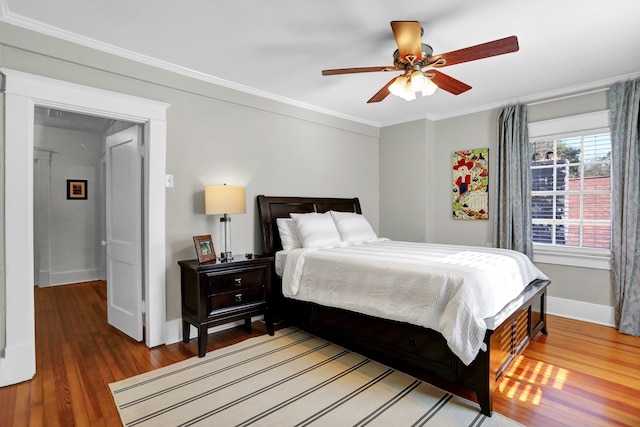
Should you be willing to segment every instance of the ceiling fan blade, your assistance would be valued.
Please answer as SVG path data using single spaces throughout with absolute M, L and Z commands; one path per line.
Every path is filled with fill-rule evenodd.
M 436 67 L 442 67 L 481 59 L 494 56 L 515 52 L 519 50 L 518 41 L 516 35 L 505 38 L 477 45 L 431 57 L 427 64 Z
M 388 87 L 395 81 L 397 77 L 395 77 L 392 79 L 384 86 L 371 98 L 366 102 L 368 103 L 372 103 L 379 102 L 385 99 L 390 93 Z
M 401 58 L 405 59 L 409 54 L 418 60 L 421 60 L 422 56 L 421 27 L 419 21 L 392 21 L 391 24 L 392 30 L 398 46 L 398 50 Z
M 368 67 L 350 68 L 336 69 L 322 70 L 322 76 L 335 75 L 356 73 L 374 72 L 395 71 L 399 71 L 393 66 L 381 66 L 377 67 Z
M 426 72 L 428 74 L 433 74 L 432 81 L 440 88 L 455 95 L 458 95 L 471 89 L 472 87 L 458 80 L 436 70 L 431 69 Z

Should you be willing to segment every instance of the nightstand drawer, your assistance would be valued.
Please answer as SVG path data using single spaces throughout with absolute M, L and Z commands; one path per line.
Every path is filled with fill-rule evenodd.
M 264 292 L 264 287 L 260 286 L 259 287 L 255 287 L 240 289 L 236 291 L 221 293 L 211 296 L 210 301 L 211 306 L 210 309 L 211 311 L 255 302 L 264 301 L 265 297 Z
M 240 269 L 230 270 L 218 273 L 211 273 L 207 274 L 208 292 L 210 296 L 216 294 L 223 292 L 245 289 L 258 286 L 263 286 L 266 282 L 266 268 L 257 268 L 249 269 L 245 268 L 241 270 Z

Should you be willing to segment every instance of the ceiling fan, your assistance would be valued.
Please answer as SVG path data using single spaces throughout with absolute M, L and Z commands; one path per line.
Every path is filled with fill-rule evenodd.
M 455 95 L 468 91 L 472 87 L 435 69 L 457 64 L 518 51 L 519 47 L 517 37 L 513 36 L 433 56 L 433 50 L 431 46 L 421 42 L 423 31 L 418 21 L 392 21 L 391 26 L 398 48 L 393 54 L 394 66 L 386 66 L 332 69 L 322 71 L 323 76 L 355 73 L 374 72 L 403 71 L 402 75 L 393 78 L 366 102 L 373 103 L 382 101 L 391 93 L 407 100 L 415 99 L 415 92 L 422 92 L 423 96 L 433 94 L 438 87 Z

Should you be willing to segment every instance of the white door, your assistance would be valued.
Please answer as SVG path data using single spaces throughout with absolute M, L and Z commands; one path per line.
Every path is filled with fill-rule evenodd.
M 139 147 L 142 143 L 141 126 L 137 125 L 107 137 L 106 144 L 106 241 L 102 243 L 107 247 L 106 256 L 108 315 L 108 323 L 138 341 L 143 339 L 143 327 L 142 312 L 143 308 L 142 293 L 143 286 L 142 269 L 142 199 L 141 195 L 142 179 L 142 159 Z

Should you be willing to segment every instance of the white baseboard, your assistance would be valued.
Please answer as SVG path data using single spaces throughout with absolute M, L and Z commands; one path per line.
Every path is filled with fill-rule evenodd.
M 182 341 L 182 319 L 174 319 L 166 322 L 166 344 L 171 344 Z M 209 334 L 220 331 L 232 328 L 233 327 L 243 325 L 244 320 L 237 321 L 207 329 Z M 190 339 L 197 338 L 197 329 L 191 324 L 190 333 Z M 252 317 L 252 321 L 261 320 L 265 316 Z
M 35 284 L 39 287 L 46 287 L 50 286 L 51 283 L 50 272 L 49 270 L 40 270 L 38 274 L 38 277 L 36 277 L 36 282 Z
M 613 307 L 602 305 L 566 299 L 548 296 L 547 299 L 547 313 L 549 314 L 588 322 L 608 326 L 615 327 L 614 309 Z
M 50 274 L 49 286 L 53 286 L 67 284 L 78 283 L 98 280 L 102 280 L 105 278 L 101 276 L 101 271 L 100 267 L 95 269 L 92 269 L 73 271 L 53 273 Z

